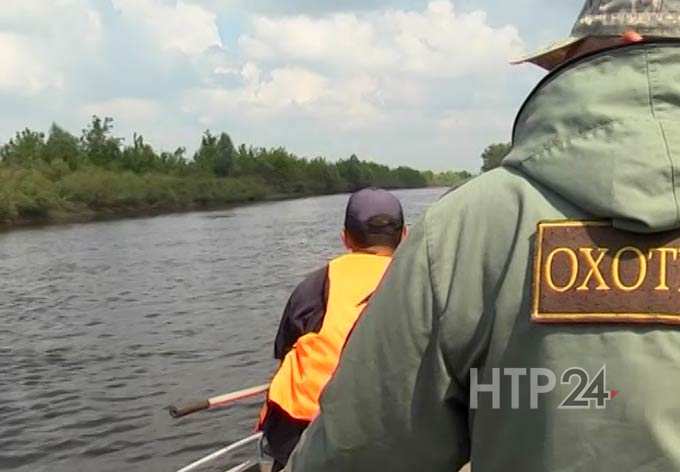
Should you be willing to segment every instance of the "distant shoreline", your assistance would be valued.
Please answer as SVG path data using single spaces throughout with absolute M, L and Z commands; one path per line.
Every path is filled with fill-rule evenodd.
M 178 214 L 198 212 L 207 212 L 225 210 L 261 203 L 282 201 L 345 194 L 350 192 L 344 191 L 315 194 L 272 194 L 254 197 L 240 201 L 200 204 L 196 203 L 175 205 L 167 204 L 148 205 L 133 207 L 105 208 L 95 210 L 83 207 L 73 211 L 60 211 L 29 218 L 24 217 L 11 221 L 0 221 L 0 233 L 5 233 L 17 229 L 36 228 L 52 226 L 123 220 Z M 428 188 L 439 188 L 444 189 L 448 187 L 434 186 L 391 188 L 390 191 L 427 189 Z
M 466 171 L 449 171 L 443 172 L 421 171 L 405 166 L 393 168 L 370 161 L 361 160 L 355 155 L 333 162 L 322 157 L 308 158 L 298 157 L 281 147 L 269 149 L 243 145 L 235 147 L 227 132 L 215 136 L 208 130 L 202 135 L 200 147 L 189 160 L 184 147 L 171 152 L 157 152 L 138 134 L 134 135 L 132 143 L 126 145 L 123 139 L 113 135 L 113 119 L 94 117 L 78 138 L 54 124 L 47 134 L 25 129 L 0 146 L 0 229 L 51 224 L 73 223 L 225 208 L 248 203 L 344 193 L 369 186 L 397 189 L 455 186 L 474 176 Z

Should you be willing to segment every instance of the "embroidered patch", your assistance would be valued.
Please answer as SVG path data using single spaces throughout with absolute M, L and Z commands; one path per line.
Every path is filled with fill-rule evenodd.
M 565 221 L 561 222 L 543 222 L 538 225 L 534 265 L 533 302 L 532 321 L 543 323 L 649 323 L 680 324 L 680 231 L 667 232 L 647 235 L 627 232 L 613 228 L 610 223 Z

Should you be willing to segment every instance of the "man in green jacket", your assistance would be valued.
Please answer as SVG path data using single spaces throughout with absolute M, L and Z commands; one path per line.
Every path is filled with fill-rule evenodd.
M 470 460 L 474 472 L 519 471 L 671 471 L 680 469 L 680 0 L 589 0 L 585 6 L 569 41 L 528 59 L 552 71 L 537 87 L 520 110 L 513 132 L 513 148 L 501 167 L 468 183 L 434 205 L 401 248 L 381 288 L 362 317 L 346 347 L 338 370 L 322 397 L 321 412 L 294 453 L 288 469 L 294 472 L 402 471 L 453 472 Z

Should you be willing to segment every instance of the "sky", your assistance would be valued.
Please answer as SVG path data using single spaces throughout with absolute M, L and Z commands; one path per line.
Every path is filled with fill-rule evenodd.
M 583 2 L 577 0 L 67 0 L 2 0 L 0 11 L 0 139 L 4 142 L 23 127 L 44 131 L 54 122 L 78 135 L 93 115 L 113 117 L 116 134 L 130 142 L 135 131 L 161 151 L 183 146 L 193 153 L 204 131 L 228 132 L 236 143 L 267 147 L 283 146 L 300 156 L 339 159 L 354 155 L 382 163 L 434 170 L 479 169 L 481 151 L 490 143 L 509 140 L 515 113 L 544 73 L 532 65 L 510 66 L 507 60 L 567 36 Z

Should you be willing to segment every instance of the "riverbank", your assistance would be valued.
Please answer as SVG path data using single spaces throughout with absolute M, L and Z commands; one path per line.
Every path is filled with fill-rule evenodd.
M 266 184 L 254 178 L 219 178 L 211 176 L 176 176 L 156 173 L 138 174 L 92 167 L 61 173 L 51 173 L 45 169 L 0 167 L 0 228 L 39 224 L 81 222 L 96 220 L 218 208 L 241 203 L 264 200 L 274 194 Z
M 343 193 L 348 189 L 341 189 L 316 193 L 311 191 L 281 192 L 257 178 L 219 178 L 208 176 L 187 176 L 181 177 L 158 174 L 139 175 L 95 169 L 74 172 L 52 179 L 34 170 L 0 168 L 0 180 L 3 184 L 0 190 L 0 231 L 29 226 L 80 223 L 152 216 L 184 212 L 221 210 L 256 202 L 277 201 Z
M 0 147 L 0 228 L 49 223 L 61 223 L 221 208 L 243 203 L 350 192 L 370 185 L 390 189 L 453 186 L 472 177 L 468 172 L 441 172 L 421 171 L 403 166 L 395 168 L 359 159 L 356 155 L 333 162 L 321 157 L 310 159 L 296 156 L 282 148 L 268 149 L 242 145 L 235 148 L 228 134 L 222 132 L 219 136 L 206 132 L 201 139 L 201 144 L 191 160 L 187 159 L 184 147 L 171 152 L 158 152 L 135 133 L 131 145 L 124 145 L 124 139 L 113 136 L 111 119 L 95 117 L 79 138 L 53 124 L 48 134 L 25 129 Z

